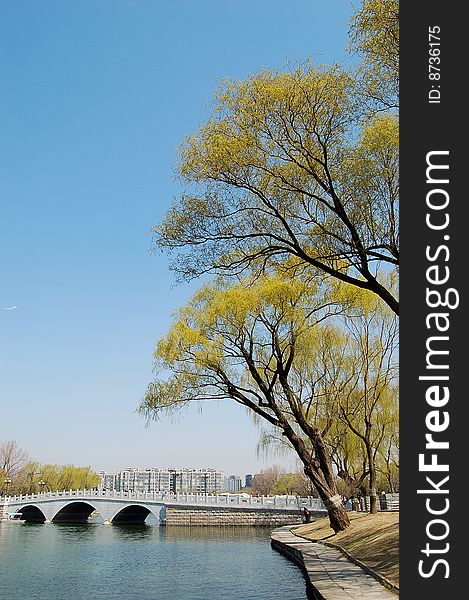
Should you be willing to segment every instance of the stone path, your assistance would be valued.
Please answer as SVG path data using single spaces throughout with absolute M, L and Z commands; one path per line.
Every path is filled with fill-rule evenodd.
M 386 588 L 360 567 L 351 562 L 336 549 L 305 540 L 290 532 L 292 525 L 279 528 L 273 531 L 271 535 L 272 545 L 278 550 L 292 559 L 299 564 L 304 566 L 312 585 L 319 594 L 318 598 L 326 600 L 397 600 L 398 594 Z

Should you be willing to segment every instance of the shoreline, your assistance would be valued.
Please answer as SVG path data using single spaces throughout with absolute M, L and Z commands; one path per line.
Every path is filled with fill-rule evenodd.
M 298 526 L 294 524 L 274 529 L 271 534 L 271 546 L 300 567 L 304 573 L 308 590 L 314 600 L 348 600 L 355 598 L 374 600 L 396 600 L 399 593 L 398 587 L 356 559 L 347 552 L 334 544 L 314 542 L 296 535 L 292 530 Z

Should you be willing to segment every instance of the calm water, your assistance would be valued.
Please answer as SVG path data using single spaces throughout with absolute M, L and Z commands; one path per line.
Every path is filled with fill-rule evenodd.
M 48 524 L 15 524 L 1 523 L 0 528 L 0 598 L 12 600 L 113 600 L 117 599 L 162 600 L 299 600 L 307 598 L 305 582 L 300 569 L 270 548 L 269 529 L 262 528 L 123 526 Z

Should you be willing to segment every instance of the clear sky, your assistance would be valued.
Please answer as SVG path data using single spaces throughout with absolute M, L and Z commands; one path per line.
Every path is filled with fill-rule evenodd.
M 260 433 L 243 409 L 228 403 L 209 403 L 201 415 L 196 408 L 186 411 L 176 423 L 166 419 L 145 428 L 144 420 L 134 412 L 152 376 L 152 354 L 155 340 L 167 330 L 173 313 L 195 290 L 194 284 L 176 287 L 165 256 L 151 254 L 151 227 L 158 224 L 180 187 L 173 174 L 177 145 L 209 117 L 212 94 L 221 78 L 244 78 L 262 68 L 281 68 L 307 60 L 324 63 L 344 60 L 348 23 L 353 10 L 350 0 L 178 0 L 0 0 L 0 442 L 13 439 L 40 462 L 71 463 L 111 471 L 128 466 L 213 466 L 235 474 L 255 473 L 270 463 L 294 465 L 285 458 L 257 459 L 255 447 Z

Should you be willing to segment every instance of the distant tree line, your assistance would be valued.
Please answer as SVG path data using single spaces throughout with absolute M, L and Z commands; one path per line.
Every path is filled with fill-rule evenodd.
M 91 466 L 79 467 L 72 465 L 64 465 L 44 464 L 32 459 L 27 452 L 20 448 L 15 440 L 0 443 L 0 489 L 1 495 L 7 495 L 34 493 L 45 491 L 53 491 L 73 489 L 89 489 L 95 487 L 99 484 L 100 478 L 98 474 L 92 471 Z
M 290 472 L 276 465 L 262 470 L 253 476 L 251 486 L 245 490 L 256 495 L 290 495 L 304 497 L 318 497 L 318 493 L 309 479 L 302 470 Z M 379 463 L 377 488 L 381 492 L 394 493 L 399 491 L 398 468 L 388 470 L 386 463 L 383 459 L 383 463 Z M 360 495 L 365 496 L 369 495 L 369 490 L 366 478 L 362 481 L 357 491 L 356 480 L 349 480 L 341 474 L 343 478 L 337 476 L 337 488 L 343 500 L 350 500 Z

